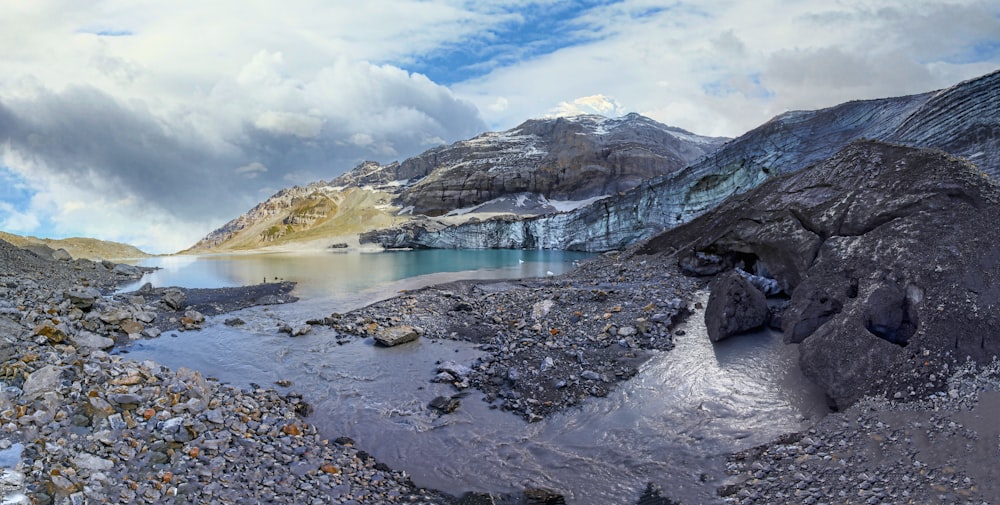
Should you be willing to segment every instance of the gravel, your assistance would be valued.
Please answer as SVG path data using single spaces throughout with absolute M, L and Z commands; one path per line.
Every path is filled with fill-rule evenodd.
M 107 294 L 116 284 L 141 278 L 142 268 L 85 261 L 48 261 L 0 241 L 0 418 L 0 495 L 4 504 L 153 503 L 452 503 L 452 497 L 414 487 L 406 474 L 387 468 L 344 437 L 332 442 L 322 438 L 314 427 L 302 419 L 311 409 L 301 396 L 258 387 L 241 388 L 215 382 L 190 369 L 171 370 L 149 361 L 139 363 L 110 353 L 116 341 L 147 336 L 150 327 L 159 331 L 197 329 L 207 312 L 257 303 L 287 303 L 290 286 L 277 284 L 217 292 L 187 290 L 167 297 L 175 307 L 161 301 L 165 292 L 148 289 L 124 295 Z
M 728 504 L 784 503 L 831 504 L 961 503 L 978 505 L 995 502 L 1000 493 L 998 466 L 1000 427 L 996 422 L 1000 409 L 1000 363 L 995 361 L 985 366 L 967 363 L 956 366 L 947 378 L 945 390 L 907 401 L 868 397 L 842 412 L 829 415 L 804 433 L 790 434 L 774 442 L 733 455 L 727 464 L 732 479 L 718 490 Z
M 229 293 L 153 290 L 110 296 L 112 286 L 139 278 L 143 270 L 106 263 L 44 260 L 0 241 L 0 481 L 3 504 L 54 503 L 563 503 L 562 497 L 538 488 L 517 496 L 468 495 L 459 499 L 413 486 L 406 474 L 383 465 L 345 438 L 325 440 L 303 419 L 311 410 L 306 397 L 255 386 L 243 388 L 217 383 L 190 369 L 171 370 L 150 361 L 136 362 L 111 353 L 116 342 L 199 328 L 204 317 L 249 304 L 291 302 L 290 287 L 277 284 Z M 370 338 L 387 328 L 409 326 L 422 338 L 463 340 L 477 343 L 486 355 L 470 363 L 438 363 L 435 380 L 452 383 L 456 389 L 479 388 L 493 405 L 533 421 L 606 393 L 634 374 L 650 352 L 671 350 L 676 323 L 690 313 L 691 295 L 704 288 L 704 281 L 679 275 L 670 256 L 619 254 L 598 256 L 567 276 L 519 281 L 454 283 L 413 291 L 356 311 L 307 322 L 335 327 L 341 340 Z M 1000 363 L 978 365 L 927 353 L 922 370 L 910 370 L 880 397 L 867 397 L 843 411 L 825 417 L 809 429 L 730 456 L 727 481 L 717 487 L 720 504 L 791 503 L 991 503 L 1000 493 L 1000 424 Z M 640 503 L 671 503 L 670 491 L 650 488 Z M 460 407 L 459 394 L 439 401 L 442 411 Z
M 672 350 L 674 325 L 689 314 L 689 298 L 705 283 L 679 274 L 672 261 L 660 256 L 635 256 L 625 253 L 610 253 L 585 263 L 565 276 L 514 281 L 449 283 L 406 293 L 346 314 L 334 314 L 312 324 L 329 324 L 346 338 L 376 338 L 399 329 L 414 330 L 423 338 L 460 340 L 476 343 L 487 355 L 463 366 L 466 372 L 458 373 L 446 368 L 437 370 L 437 382 L 451 382 L 459 390 L 472 387 L 484 392 L 488 401 L 498 408 L 514 412 L 529 421 L 537 421 L 550 414 L 577 405 L 589 397 L 603 397 L 619 383 L 633 377 L 652 351 Z

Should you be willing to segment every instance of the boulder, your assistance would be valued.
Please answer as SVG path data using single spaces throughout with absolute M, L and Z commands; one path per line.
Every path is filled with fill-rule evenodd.
M 449 360 L 438 365 L 436 369 L 438 373 L 442 372 L 447 373 L 456 379 L 460 380 L 468 378 L 474 371 L 469 367 Z
M 52 259 L 58 261 L 70 261 L 73 259 L 71 254 L 63 248 L 54 251 L 51 255 Z
M 129 335 L 137 335 L 141 333 L 144 329 L 144 325 L 136 320 L 131 319 L 127 319 L 120 322 L 120 327 L 122 331 Z
M 186 299 L 186 295 L 182 290 L 175 288 L 169 288 L 164 291 L 162 298 L 163 303 L 173 310 L 178 311 L 184 308 Z
M 114 467 L 114 463 L 110 460 L 88 453 L 82 453 L 73 457 L 72 460 L 73 464 L 78 468 L 94 471 L 106 471 L 110 470 Z
M 132 277 L 137 277 L 142 275 L 142 271 L 138 268 L 134 266 L 123 264 L 115 264 L 113 268 L 112 267 L 112 272 L 118 275 Z
M 109 349 L 115 346 L 115 341 L 107 337 L 103 337 L 90 332 L 86 330 L 80 330 L 80 332 L 70 336 L 69 341 L 77 347 L 81 347 L 89 349 Z
M 82 310 L 89 310 L 101 296 L 100 291 L 92 287 L 87 287 L 79 286 L 70 289 L 64 292 L 64 297 L 74 306 Z
M 709 285 L 710 294 L 705 313 L 705 322 L 708 335 L 712 342 L 717 342 L 738 334 L 759 328 L 765 325 L 768 319 L 769 311 L 764 294 L 749 282 L 747 278 L 735 271 L 730 271 L 715 278 Z
M 52 365 L 47 365 L 29 374 L 22 387 L 23 394 L 25 398 L 32 400 L 43 395 L 47 392 L 57 390 L 61 382 L 64 370 L 63 368 Z
M 114 308 L 103 313 L 99 316 L 100 320 L 108 324 L 117 324 L 132 317 L 130 312 L 124 308 Z
M 42 336 L 46 338 L 49 343 L 54 344 L 62 343 L 66 338 L 66 334 L 62 326 L 63 325 L 53 325 L 50 321 L 45 321 L 35 327 L 33 331 L 35 335 Z
M 461 404 L 460 400 L 456 398 L 443 396 L 437 396 L 429 404 L 430 408 L 440 411 L 442 413 L 453 413 Z
M 418 339 L 419 335 L 415 328 L 411 326 L 404 325 L 385 328 L 381 330 L 374 336 L 375 342 L 383 346 L 389 347 L 413 341 Z
M 99 349 L 103 350 L 111 348 L 114 346 L 114 340 L 110 338 L 98 335 L 85 330 L 82 330 L 77 333 L 69 336 L 70 342 L 78 348 Z
M 24 332 L 25 328 L 20 324 L 5 317 L 0 314 L 0 336 L 9 337 L 19 337 Z

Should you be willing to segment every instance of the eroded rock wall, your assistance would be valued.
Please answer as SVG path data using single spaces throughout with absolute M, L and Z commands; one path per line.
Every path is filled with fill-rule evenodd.
M 934 361 L 974 359 L 985 362 L 1000 353 L 1000 246 L 996 241 L 1000 219 L 1000 188 L 974 165 L 940 151 L 916 149 L 872 141 L 857 141 L 823 163 L 770 181 L 748 193 L 734 197 L 690 223 L 652 239 L 645 247 L 646 252 L 676 251 L 681 266 L 700 266 L 698 273 L 708 273 L 705 258 L 715 258 L 715 272 L 740 266 L 770 273 L 791 296 L 789 307 L 782 316 L 784 337 L 788 343 L 801 343 L 801 367 L 808 377 L 823 386 L 835 407 L 846 407 L 864 394 L 898 388 L 900 381 L 914 380 L 912 372 Z

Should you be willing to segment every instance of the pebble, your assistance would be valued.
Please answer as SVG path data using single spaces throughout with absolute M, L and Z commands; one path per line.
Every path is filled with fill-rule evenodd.
M 986 365 L 964 364 L 951 371 L 946 391 L 912 399 L 907 395 L 891 395 L 892 399 L 872 397 L 863 399 L 845 411 L 828 415 L 803 434 L 792 434 L 769 444 L 734 454 L 727 464 L 730 482 L 720 487 L 719 492 L 726 504 L 759 503 L 945 503 L 978 504 L 991 503 L 1000 490 L 984 461 L 995 457 L 998 442 L 983 445 L 982 434 L 994 431 L 993 413 L 1000 404 L 1000 360 Z M 982 422 L 976 423 L 973 415 L 984 401 Z M 956 447 L 964 447 L 961 456 L 954 456 Z
M 520 415 L 531 422 L 579 404 L 586 397 L 603 397 L 620 382 L 632 377 L 653 352 L 672 350 L 674 325 L 689 313 L 688 302 L 705 284 L 699 280 L 678 274 L 675 260 L 654 254 L 637 259 L 638 253 L 630 251 L 603 255 L 585 262 L 567 275 L 514 281 L 461 281 L 409 292 L 342 315 L 337 313 L 321 320 L 333 327 L 345 339 L 381 338 L 388 328 L 422 327 L 421 338 L 461 340 L 477 343 L 487 355 L 464 365 L 471 372 L 458 375 L 451 370 L 429 370 L 433 382 L 453 383 L 456 388 L 474 387 L 498 402 L 493 405 Z
M 38 503 L 68 504 L 103 503 L 242 503 L 261 500 L 271 503 L 326 503 L 342 489 L 350 489 L 343 500 L 361 504 L 402 503 L 450 503 L 448 496 L 414 487 L 407 475 L 379 464 L 352 445 L 330 444 L 299 416 L 301 400 L 259 387 L 242 388 L 213 381 L 190 369 L 171 370 L 149 361 L 140 363 L 104 351 L 119 337 L 157 336 L 162 329 L 195 329 L 205 321 L 205 315 L 182 290 L 144 288 L 140 294 L 100 296 L 100 292 L 142 274 L 142 270 L 86 261 L 46 262 L 0 241 L 0 329 L 0 353 L 5 361 L 0 380 L 0 463 L 0 503 L 7 505 Z M 308 325 L 296 328 L 295 334 L 308 334 Z M 184 309 L 183 316 L 165 315 Z M 288 472 L 293 462 L 299 470 Z

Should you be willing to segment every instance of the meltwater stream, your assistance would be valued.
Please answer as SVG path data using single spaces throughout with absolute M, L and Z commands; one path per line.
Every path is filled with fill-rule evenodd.
M 173 368 L 187 366 L 229 383 L 271 385 L 280 378 L 294 382 L 289 389 L 303 394 L 316 410 L 310 419 L 327 437 L 349 436 L 362 448 L 390 466 L 407 472 L 416 484 L 458 495 L 468 491 L 513 493 L 528 487 L 544 487 L 563 493 L 571 505 L 634 503 L 648 482 L 660 484 L 669 496 L 687 503 L 714 503 L 726 453 L 768 441 L 780 434 L 801 429 L 805 423 L 826 413 L 822 398 L 798 372 L 796 348 L 782 345 L 779 336 L 767 331 L 712 345 L 705 334 L 700 312 L 686 323 L 674 350 L 656 355 L 642 367 L 639 374 L 604 398 L 590 398 L 580 406 L 531 425 L 509 413 L 489 409 L 478 393 L 470 393 L 456 412 L 441 416 L 426 407 L 435 396 L 453 394 L 452 386 L 430 383 L 437 360 L 473 361 L 481 353 L 469 344 L 423 340 L 395 348 L 377 348 L 369 340 L 337 345 L 332 330 L 321 328 L 295 340 L 276 331 L 277 321 L 297 322 L 368 303 L 402 289 L 460 278 L 515 277 L 516 271 L 488 268 L 470 272 L 429 274 L 385 283 L 359 294 L 343 297 L 318 296 L 303 303 L 243 310 L 236 314 L 248 323 L 238 330 L 221 324 L 226 315 L 209 321 L 203 331 L 166 334 L 134 345 L 127 355 L 135 359 L 151 359 Z

